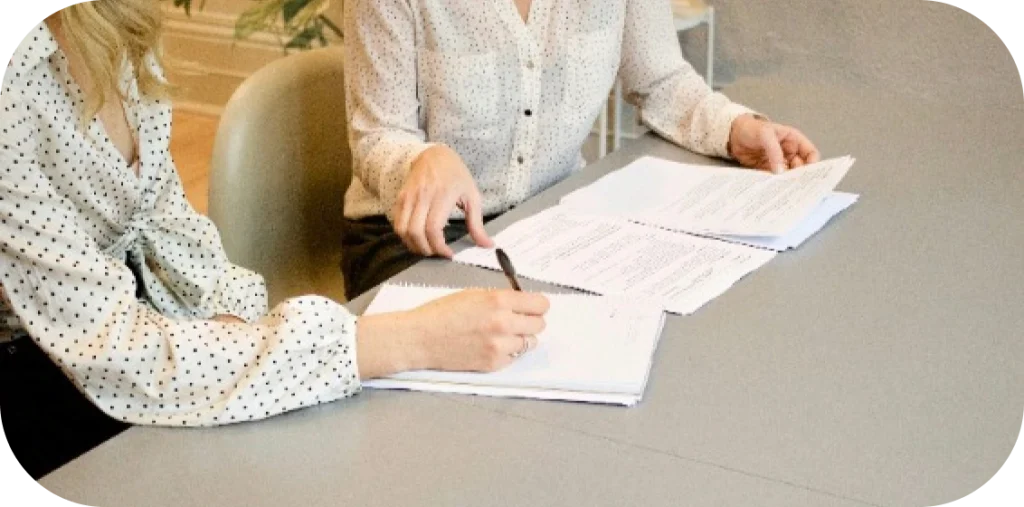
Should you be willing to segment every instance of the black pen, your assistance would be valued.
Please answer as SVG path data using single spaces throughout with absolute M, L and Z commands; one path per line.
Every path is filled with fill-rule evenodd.
M 514 268 L 511 261 L 507 255 L 502 249 L 498 248 L 496 251 L 496 255 L 500 266 L 505 276 L 514 290 L 517 291 L 522 291 L 522 290 L 517 280 Z

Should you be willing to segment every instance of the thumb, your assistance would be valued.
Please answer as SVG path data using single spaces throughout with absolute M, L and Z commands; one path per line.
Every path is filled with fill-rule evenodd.
M 788 167 L 784 157 L 784 153 L 775 130 L 772 125 L 766 124 L 761 128 L 760 139 L 768 164 L 768 168 L 775 174 L 779 174 L 785 171 Z
M 471 193 L 463 198 L 460 205 L 464 212 L 468 231 L 469 234 L 477 246 L 489 248 L 493 246 L 493 242 L 485 230 L 483 222 L 481 198 L 478 190 L 474 188 Z

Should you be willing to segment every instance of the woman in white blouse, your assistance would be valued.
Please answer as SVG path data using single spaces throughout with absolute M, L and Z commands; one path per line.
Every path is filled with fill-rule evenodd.
M 356 174 L 346 196 L 345 258 L 342 265 L 351 298 L 415 262 L 420 255 L 452 256 L 448 243 L 468 233 L 479 246 L 491 246 L 482 222 L 513 207 L 582 167 L 581 148 L 617 77 L 621 79 L 627 100 L 640 108 L 645 125 L 666 138 L 695 152 L 734 159 L 745 166 L 780 171 L 819 160 L 815 146 L 797 130 L 765 120 L 710 89 L 680 54 L 668 0 L 349 0 L 345 1 L 346 88 Z
M 503 367 L 533 345 L 548 306 L 544 296 L 506 291 L 467 291 L 408 312 L 357 319 L 341 306 L 320 296 L 287 300 L 268 313 L 262 278 L 228 262 L 213 224 L 187 204 L 168 150 L 171 116 L 153 49 L 159 39 L 159 2 L 131 0 L 102 0 L 75 5 L 49 18 L 26 37 L 7 67 L 0 96 L 0 296 L 0 405 L 6 435 L 20 460 L 37 477 L 130 424 L 204 426 L 256 419 L 353 395 L 360 390 L 360 380 L 410 369 L 492 370 Z

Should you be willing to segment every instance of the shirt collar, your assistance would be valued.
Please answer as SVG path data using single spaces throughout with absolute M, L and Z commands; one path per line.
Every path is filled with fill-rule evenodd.
M 24 39 L 13 54 L 10 64 L 14 71 L 20 74 L 28 72 L 47 60 L 58 50 L 58 46 L 50 30 L 44 21 L 36 26 Z

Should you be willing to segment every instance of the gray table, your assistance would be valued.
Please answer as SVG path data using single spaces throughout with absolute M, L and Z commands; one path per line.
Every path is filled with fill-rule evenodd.
M 632 409 L 579 404 L 370 391 L 349 400 L 256 423 L 208 430 L 134 428 L 43 479 L 45 487 L 73 501 L 102 506 L 539 505 L 932 505 L 957 499 L 982 485 L 1005 461 L 1020 431 L 1024 392 L 1024 260 L 1024 180 L 1021 169 L 1024 116 L 1019 108 L 992 110 L 920 102 L 871 90 L 789 86 L 749 79 L 729 89 L 731 96 L 808 131 L 827 155 L 854 154 L 859 160 L 840 188 L 864 194 L 860 202 L 798 251 L 783 254 L 691 317 L 668 319 L 644 402 Z M 492 232 L 556 202 L 559 196 L 645 154 L 686 161 L 703 160 L 650 136 L 630 145 L 491 224 Z M 409 282 L 504 286 L 498 274 L 431 259 L 397 277 Z M 350 305 L 360 312 L 369 300 L 363 297 Z

